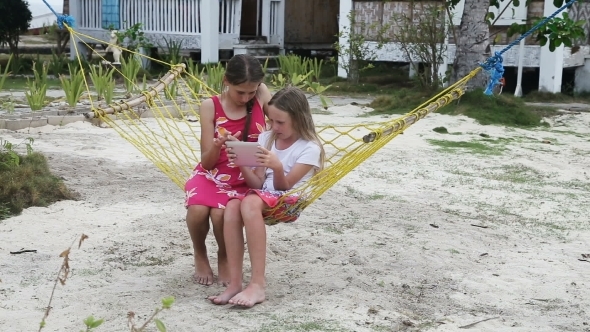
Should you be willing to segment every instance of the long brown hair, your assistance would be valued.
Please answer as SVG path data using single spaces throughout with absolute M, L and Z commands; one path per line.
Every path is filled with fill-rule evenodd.
M 302 90 L 296 87 L 290 86 L 277 91 L 271 99 L 268 104 L 288 113 L 292 121 L 293 128 L 302 139 L 316 143 L 320 148 L 320 167 L 314 171 L 317 173 L 323 169 L 325 160 L 325 152 L 321 141 L 316 131 L 310 107 L 306 97 Z M 267 149 L 271 148 L 276 139 L 276 134 L 272 131 L 267 145 Z
M 225 75 L 225 79 L 232 85 L 239 85 L 246 82 L 262 83 L 265 75 L 261 64 L 255 57 L 245 54 L 239 54 L 232 57 L 226 66 Z M 242 141 L 247 141 L 250 127 L 252 110 L 255 102 L 255 98 L 253 98 L 246 103 L 246 121 L 245 126 L 242 132 Z

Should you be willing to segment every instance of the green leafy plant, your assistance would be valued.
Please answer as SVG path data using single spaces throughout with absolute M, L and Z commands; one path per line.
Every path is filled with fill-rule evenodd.
M 189 58 L 187 68 L 190 78 L 187 82 L 194 96 L 194 97 L 198 97 L 201 92 L 203 81 L 202 81 L 206 67 L 202 67 L 199 72 L 199 64 L 194 62 L 193 60 Z
M 181 52 L 183 40 L 176 41 L 170 38 L 163 37 L 166 46 L 159 45 L 160 49 L 167 50 L 169 51 L 161 57 L 163 61 L 172 65 L 175 65 L 183 62 L 183 55 L 182 57 Z
M 104 323 L 104 319 L 96 319 L 92 316 L 89 316 L 83 321 L 86 326 L 86 332 L 92 331 L 94 329 L 98 327 Z M 83 332 L 85 331 L 81 331 L 79 332 Z
M 72 66 L 68 65 L 70 76 L 69 74 L 69 78 L 62 75 L 60 77 L 61 84 L 65 94 L 67 103 L 71 107 L 75 107 L 80 99 L 85 89 L 85 80 L 84 73 L 77 67 Z
M 390 26 L 389 24 L 382 24 L 380 27 L 378 22 L 368 25 L 364 22 L 357 22 L 354 14 L 352 11 L 347 15 L 350 25 L 341 30 L 337 36 L 339 38 L 343 38 L 349 42 L 341 45 L 338 41 L 333 45 L 339 56 L 338 64 L 346 71 L 348 80 L 355 84 L 359 82 L 361 72 L 373 67 L 370 61 L 374 61 L 377 57 L 376 51 L 382 49 L 386 41 L 385 35 Z M 372 35 L 371 39 L 377 42 L 374 47 L 366 42 L 370 33 Z
M 206 70 L 207 76 L 206 80 L 207 86 L 213 90 L 218 93 L 222 92 L 223 86 L 223 78 L 225 74 L 225 67 L 220 63 L 214 64 L 216 65 L 210 64 L 206 64 Z
M 20 158 L 15 149 L 18 145 L 14 145 L 9 140 L 4 140 L 0 138 L 0 170 L 6 170 L 20 165 Z M 28 137 L 24 142 L 26 149 L 27 156 L 29 156 L 33 151 L 32 145 L 34 141 L 33 137 Z
M 90 66 L 90 76 L 96 92 L 98 100 L 102 100 L 108 94 L 107 90 L 111 87 L 110 83 L 114 81 L 113 75 L 115 70 L 114 68 L 105 69 L 100 65 L 98 66 Z M 108 100 L 107 103 L 111 103 Z M 144 77 L 145 80 L 145 74 Z
M 8 114 L 13 114 L 15 109 L 15 104 L 16 106 L 15 99 L 11 95 L 7 100 L 3 100 L 0 106 L 0 110 L 1 109 L 7 110 Z
M 69 62 L 69 61 L 66 56 L 62 54 L 58 55 L 52 49 L 52 56 L 50 60 L 49 61 L 48 68 L 49 66 L 49 72 L 55 76 L 55 77 L 59 77 L 60 74 L 62 74 L 66 66 Z
M 121 57 L 121 72 L 124 78 L 124 84 L 126 91 L 128 95 L 132 94 L 135 89 L 138 74 L 141 68 L 141 62 L 135 57 L 130 57 L 127 59 Z
M 47 75 L 48 67 L 44 62 L 41 68 L 41 73 L 37 68 L 34 62 L 33 69 L 34 73 L 34 77 L 33 81 L 27 78 L 27 85 L 28 91 L 25 91 L 25 96 L 29 105 L 32 111 L 36 111 L 40 110 L 44 107 L 45 103 L 47 87 Z
M 121 30 L 116 32 L 119 44 L 125 44 L 127 49 L 130 51 L 135 51 L 139 48 L 149 48 L 153 47 L 153 43 L 146 37 L 144 32 L 142 23 L 136 23 L 131 26 L 125 30 Z M 115 30 L 111 25 L 106 29 L 111 30 Z
M 574 21 L 570 18 L 568 12 L 563 12 L 563 18 L 555 17 L 537 30 L 534 35 L 536 40 L 543 46 L 549 43 L 549 48 L 552 52 L 562 44 L 567 47 L 572 47 L 577 41 L 585 36 L 584 26 L 586 22 L 585 20 Z M 536 18 L 531 24 L 523 24 L 513 23 L 509 28 L 507 32 L 508 38 L 516 34 L 523 34 L 542 21 L 546 19 L 546 17 Z
M 165 95 L 166 99 L 171 100 L 175 100 L 177 96 L 177 82 L 176 80 L 172 83 L 167 85 L 167 86 L 165 89 Z
M 4 67 L 4 72 L 2 72 L 2 66 L 0 66 L 0 75 L 1 73 L 0 80 L 0 91 L 2 91 L 4 85 L 6 80 L 10 73 L 9 70 L 11 61 L 12 61 L 13 56 L 14 55 L 10 54 L 5 69 Z

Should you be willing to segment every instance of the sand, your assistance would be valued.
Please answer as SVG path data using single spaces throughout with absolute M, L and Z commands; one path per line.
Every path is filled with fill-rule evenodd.
M 590 259 L 584 262 L 582 254 L 590 254 L 590 113 L 567 114 L 549 120 L 551 127 L 530 130 L 480 125 L 467 117 L 433 114 L 417 123 L 353 171 L 305 211 L 295 224 L 268 227 L 267 301 L 248 310 L 213 305 L 205 299 L 224 290 L 219 284 L 207 287 L 194 284 L 192 248 L 184 220 L 183 192 L 115 131 L 81 122 L 59 127 L 47 126 L 20 132 L 0 131 L 0 137 L 17 143 L 30 136 L 35 138 L 34 149 L 46 154 L 55 173 L 64 178 L 67 185 L 82 195 L 79 201 L 61 201 L 46 208 L 29 208 L 20 215 L 0 222 L 0 325 L 3 331 L 35 331 L 47 305 L 62 260 L 58 255 L 83 234 L 90 236 L 79 250 L 75 244 L 70 255 L 71 274 L 65 285 L 57 285 L 45 331 L 76 331 L 84 329 L 83 319 L 91 315 L 106 321 L 97 331 L 127 331 L 127 312 L 134 311 L 142 323 L 167 295 L 177 298 L 172 308 L 158 315 L 170 331 L 457 331 L 590 331 Z M 382 121 L 383 117 L 357 117 L 367 109 L 345 104 L 329 109 L 334 114 L 316 114 L 318 124 Z M 469 148 L 442 147 L 452 142 L 477 142 Z M 215 265 L 215 243 L 211 234 L 208 239 L 211 261 Z M 451 133 L 442 135 L 431 129 L 444 125 Z M 20 249 L 36 249 L 37 253 L 9 254 Z M 153 323 L 148 330 L 157 331 Z

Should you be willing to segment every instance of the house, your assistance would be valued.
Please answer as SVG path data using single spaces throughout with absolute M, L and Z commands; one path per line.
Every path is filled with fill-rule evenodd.
M 532 71 L 537 78 L 539 90 L 555 93 L 560 92 L 562 87 L 562 79 L 564 74 L 575 73 L 575 83 L 577 91 L 590 91 L 590 59 L 588 43 L 588 39 L 582 43 L 582 47 L 576 51 L 562 45 L 552 53 L 547 45 L 542 47 L 530 37 L 525 39 L 523 43 L 512 48 L 502 56 L 505 69 L 516 68 Z M 524 7 L 524 0 L 519 7 L 514 7 L 510 1 L 503 1 L 499 10 L 494 7 L 490 7 L 490 12 L 503 13 L 491 29 L 489 33 L 495 35 L 495 45 L 491 45 L 491 54 L 504 48 L 519 36 L 508 38 L 505 31 L 507 27 L 513 23 L 524 23 L 527 18 L 548 16 L 554 13 L 557 9 L 553 4 L 553 0 L 532 0 L 528 7 Z M 392 1 L 340 0 L 340 24 L 341 30 L 350 25 L 347 15 L 353 9 L 357 22 L 361 21 L 367 24 L 389 22 L 393 14 L 403 12 L 407 13 L 412 11 L 409 1 Z M 404 63 L 408 62 L 403 53 L 398 42 L 392 41 L 385 44 L 383 48 L 376 51 L 377 61 L 384 61 Z M 587 36 L 590 36 L 590 4 L 586 2 L 577 2 L 570 8 L 565 10 L 573 20 L 586 20 L 585 28 Z M 447 56 L 439 71 L 443 75 L 449 63 L 453 62 L 456 47 L 451 36 L 444 41 L 447 45 Z M 453 16 L 453 25 L 458 26 L 461 22 L 461 18 L 464 8 L 464 0 L 456 6 Z M 517 94 L 522 85 L 522 81 L 515 82 Z M 339 76 L 345 77 L 346 73 L 343 68 L 339 68 Z M 347 43 L 346 39 L 342 38 L 338 41 L 342 44 Z M 370 45 L 376 45 L 376 41 L 366 41 Z M 437 4 L 436 0 L 429 3 Z M 394 25 L 389 29 L 395 29 Z M 505 6 L 509 7 L 503 10 Z
M 110 25 L 118 29 L 126 29 L 134 24 L 141 22 L 146 36 L 156 44 L 165 45 L 164 39 L 178 41 L 182 41 L 182 48 L 188 51 L 201 54 L 201 62 L 218 62 L 221 50 L 236 53 L 252 53 L 262 56 L 268 53 L 282 53 L 287 49 L 331 49 L 337 40 L 338 28 L 338 12 L 339 0 L 101 0 L 69 0 L 69 12 L 77 21 L 77 30 L 81 33 L 102 40 L 109 40 L 108 32 L 104 29 Z
M 254 54 L 262 58 L 270 54 L 283 53 L 287 50 L 304 53 L 314 50 L 332 50 L 335 42 L 346 43 L 346 39 L 337 37 L 339 31 L 350 25 L 347 14 L 354 9 L 358 20 L 362 18 L 367 24 L 388 22 L 394 13 L 409 10 L 410 1 L 354 0 L 69 0 L 69 13 L 76 19 L 78 32 L 102 40 L 109 40 L 108 31 L 104 29 L 110 25 L 118 29 L 125 29 L 138 22 L 143 23 L 145 35 L 157 44 L 164 45 L 164 39 L 182 41 L 182 48 L 189 52 L 200 53 L 201 62 L 217 62 L 222 52 Z M 562 46 L 551 53 L 547 46 L 542 47 L 529 37 L 522 45 L 514 47 L 504 55 L 504 66 L 537 73 L 538 89 L 553 92 L 561 91 L 563 75 L 576 71 L 576 88 L 586 85 L 590 91 L 590 63 L 587 40 L 579 51 L 573 53 L 570 48 Z M 529 6 L 514 7 L 508 1 L 504 1 L 503 6 L 508 6 L 491 30 L 496 36 L 496 44 L 491 47 L 492 52 L 502 49 L 516 37 L 508 38 L 503 30 L 515 22 L 523 22 L 529 17 L 539 17 L 552 14 L 556 10 L 552 0 L 532 0 Z M 377 51 L 377 61 L 407 63 L 399 44 L 393 40 Z M 571 18 L 575 20 L 590 18 L 590 3 L 577 3 L 568 10 Z M 455 47 L 452 38 L 447 38 L 447 56 L 440 72 L 444 72 L 454 57 Z M 463 0 L 456 7 L 453 17 L 454 25 L 459 25 L 463 11 Z M 339 76 L 345 76 L 345 72 L 340 67 Z M 586 23 L 585 29 L 589 33 L 590 23 Z M 496 8 L 490 8 L 492 12 L 500 13 Z M 368 44 L 377 44 L 369 39 Z M 443 3 L 435 0 L 430 3 Z

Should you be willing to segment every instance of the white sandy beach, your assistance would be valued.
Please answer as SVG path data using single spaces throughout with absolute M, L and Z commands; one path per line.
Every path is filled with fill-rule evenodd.
M 82 195 L 79 201 L 62 201 L 45 208 L 29 208 L 20 215 L 0 222 L 0 325 L 3 331 L 32 331 L 38 328 L 62 260 L 58 255 L 83 233 L 89 236 L 80 249 L 74 246 L 70 256 L 71 275 L 64 286 L 58 285 L 45 331 L 76 331 L 84 329 L 83 319 L 91 315 L 106 321 L 97 331 L 127 331 L 127 312 L 134 311 L 143 322 L 166 296 L 175 296 L 176 304 L 159 316 L 170 331 L 460 331 L 470 328 L 474 331 L 590 331 L 590 260 L 580 260 L 590 249 L 590 113 L 567 114 L 548 120 L 552 127 L 529 130 L 480 125 L 467 117 L 433 114 L 418 122 L 357 168 L 310 206 L 296 223 L 268 227 L 267 301 L 248 310 L 213 305 L 205 298 L 223 291 L 220 285 L 207 287 L 194 284 L 191 277 L 194 270 L 191 244 L 185 223 L 184 193 L 137 150 L 112 129 L 79 122 L 59 127 L 47 126 L 20 132 L 0 131 L 0 137 L 17 143 L 30 136 L 35 138 L 34 149 L 46 154 L 55 173 L 64 178 L 68 187 Z M 365 111 L 358 106 L 342 105 L 329 109 L 334 114 L 316 114 L 319 125 L 382 121 L 383 117 L 356 117 Z M 440 148 L 444 141 L 478 142 L 484 154 L 471 149 Z M 216 271 L 215 244 L 211 233 L 208 242 L 212 264 Z M 36 249 L 37 253 L 9 254 L 20 249 Z M 450 134 L 438 134 L 431 129 L 445 126 Z

